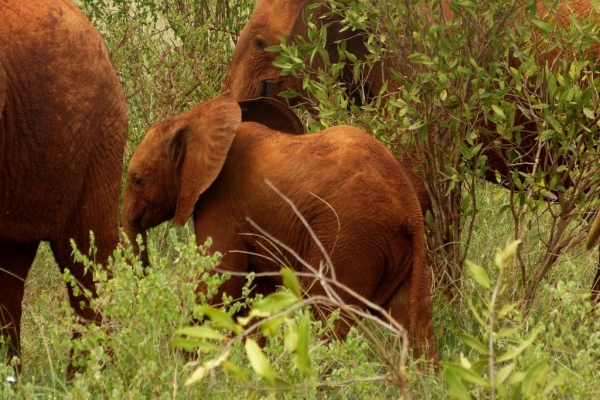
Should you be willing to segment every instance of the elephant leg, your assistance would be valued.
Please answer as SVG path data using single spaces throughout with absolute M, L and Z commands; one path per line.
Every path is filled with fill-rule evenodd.
M 89 298 L 85 295 L 85 291 L 91 291 L 91 298 L 96 296 L 95 286 L 91 272 L 84 273 L 84 266 L 74 262 L 71 247 L 66 239 L 61 241 L 51 241 L 50 243 L 54 256 L 62 274 L 67 268 L 73 276 L 78 289 L 76 292 L 71 284 L 67 285 L 69 301 L 72 308 L 83 324 L 95 323 L 100 324 L 102 321 L 101 315 L 93 310 L 89 305 Z M 70 360 L 67 370 L 67 378 L 70 379 L 82 369 L 74 362 L 74 350 L 71 349 L 70 356 Z M 78 340 L 81 336 L 81 332 L 75 329 L 72 334 L 72 340 Z M 81 249 L 81 242 L 76 241 L 78 248 L 83 254 L 87 254 Z
M 373 300 L 379 279 L 379 273 L 368 274 L 363 271 L 371 271 L 371 267 L 374 263 L 372 256 L 368 251 L 358 255 L 350 250 L 351 246 L 342 243 L 338 243 L 339 248 L 335 249 L 332 262 L 334 266 L 336 276 L 340 284 L 353 289 L 366 299 Z M 343 305 L 340 310 L 340 318 L 334 322 L 332 333 L 337 340 L 345 340 L 352 326 L 356 325 L 356 310 L 366 311 L 366 305 L 335 284 L 330 285 Z M 322 283 L 314 278 L 304 277 L 302 281 L 304 287 L 308 292 L 310 296 L 329 296 Z M 313 316 L 326 321 L 338 308 L 328 302 L 324 302 L 313 307 Z M 320 264 L 325 262 L 321 249 L 315 245 L 310 250 L 308 255 L 305 259 L 313 268 L 318 269 Z M 333 240 L 327 240 L 323 238 L 323 244 L 326 249 L 333 249 Z M 307 268 L 303 268 L 301 272 L 310 273 Z M 329 277 L 331 271 L 327 271 Z
M 75 281 L 75 285 L 79 288 L 76 292 L 71 284 L 67 286 L 70 305 L 76 314 L 80 317 L 82 322 L 95 322 L 100 323 L 102 318 L 89 307 L 89 298 L 85 295 L 84 291 L 91 291 L 91 298 L 96 296 L 95 286 L 91 272 L 84 273 L 84 266 L 76 263 L 75 264 L 71 248 L 64 243 L 58 244 L 55 242 L 51 241 L 51 247 L 58 265 L 62 274 L 64 274 L 65 270 L 69 270 Z
M 89 254 L 90 240 L 90 230 L 94 233 L 95 253 L 91 257 L 95 263 L 105 265 L 108 258 L 118 244 L 118 225 L 117 221 L 118 209 L 118 198 L 117 191 L 114 191 L 114 196 L 109 196 L 111 191 L 107 189 L 105 195 L 112 199 L 110 203 L 105 196 L 93 196 L 93 193 L 88 193 L 82 202 L 82 206 L 69 222 L 66 229 L 58 236 L 50 239 L 50 244 L 61 273 L 69 270 L 79 290 L 75 291 L 71 284 L 67 288 L 70 305 L 83 324 L 93 323 L 102 324 L 102 317 L 100 313 L 94 311 L 89 305 L 89 299 L 98 296 L 91 271 L 85 272 L 83 265 L 75 262 L 69 238 L 75 242 L 79 251 L 83 254 Z M 67 371 L 67 375 L 70 379 L 79 369 L 73 359 L 73 350 L 71 350 L 71 359 Z M 73 340 L 78 339 L 82 333 L 76 329 L 73 333 Z M 94 180 L 90 177 L 90 184 L 93 185 Z M 89 291 L 89 297 L 83 291 Z M 105 350 L 110 353 L 110 348 Z
M 25 281 L 36 254 L 38 248 L 39 242 L 34 242 L 23 244 L 0 244 L 0 337 L 7 338 L 11 341 L 8 348 L 8 359 L 20 355 L 20 330 L 22 311 L 22 302 L 24 294 Z
M 85 186 L 82 190 L 83 196 L 80 207 L 74 211 L 64 230 L 50 239 L 50 244 L 61 273 L 68 269 L 81 289 L 90 290 L 92 298 L 96 296 L 95 284 L 91 272 L 85 273 L 83 265 L 75 262 L 70 241 L 72 239 L 81 253 L 88 255 L 90 246 L 90 230 L 94 235 L 95 251 L 92 258 L 95 263 L 105 265 L 108 258 L 117 246 L 119 241 L 118 220 L 118 205 L 119 181 L 121 173 L 118 163 L 114 162 L 110 166 L 116 166 L 104 170 L 99 168 L 92 169 Z M 101 316 L 89 308 L 89 301 L 80 289 L 77 294 L 68 286 L 69 301 L 76 314 L 85 322 L 101 323 Z M 107 157 L 115 156 L 111 152 Z
M 415 320 L 411 320 L 411 309 L 418 306 L 411 303 L 412 279 L 412 270 L 411 272 L 384 305 L 384 309 L 388 310 L 392 318 L 398 322 L 403 328 L 407 330 L 409 344 L 413 350 L 415 359 L 425 356 L 427 359 L 432 361 L 435 371 L 439 371 L 437 350 L 434 336 L 432 318 L 430 307 L 424 308 L 418 313 L 413 313 Z
M 234 299 L 234 301 L 241 299 L 243 286 L 246 284 L 246 276 L 232 275 L 229 279 L 222 284 L 215 295 L 208 299 L 208 303 L 211 305 L 218 305 L 222 303 L 223 295 L 226 294 Z M 228 271 L 244 273 L 248 271 L 248 255 L 244 253 L 228 252 L 224 254 L 218 267 L 218 271 L 212 271 L 211 274 L 220 273 L 226 273 Z M 198 291 L 201 293 L 206 293 L 207 289 L 206 284 L 202 281 L 200 281 Z
M 388 311 L 393 319 L 397 322 L 405 329 L 410 332 L 411 323 L 410 318 L 410 305 L 411 281 L 412 272 L 405 279 L 383 306 L 384 309 Z

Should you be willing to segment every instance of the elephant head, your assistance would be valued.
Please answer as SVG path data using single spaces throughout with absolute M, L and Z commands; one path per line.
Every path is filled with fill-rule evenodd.
M 240 33 L 223 87 L 223 92 L 230 91 L 236 100 L 252 99 L 261 96 L 274 97 L 287 87 L 295 87 L 296 83 L 294 77 L 281 77 L 281 69 L 272 64 L 278 53 L 265 51 L 267 47 L 279 44 L 282 37 L 287 39 L 304 3 L 302 0 L 260 0 L 256 6 L 247 24 Z
M 139 233 L 145 242 L 146 230 L 168 220 L 174 219 L 176 225 L 182 226 L 190 216 L 199 197 L 216 179 L 224 163 L 240 122 L 255 122 L 281 132 L 292 134 L 304 134 L 304 128 L 298 117 L 284 104 L 274 99 L 263 98 L 236 103 L 230 94 L 224 94 L 217 98 L 203 103 L 199 106 L 183 114 L 158 123 L 152 126 L 132 157 L 129 165 L 122 209 L 123 228 L 133 244 Z M 142 260 L 147 266 L 149 262 L 147 251 L 141 253 Z
M 326 25 L 327 40 L 325 48 L 328 54 L 329 60 L 316 57 L 313 63 L 313 68 L 318 69 L 328 63 L 334 63 L 339 61 L 338 43 L 344 42 L 347 51 L 354 54 L 359 60 L 364 59 L 368 51 L 364 44 L 364 33 L 350 30 L 341 30 L 341 16 L 336 14 L 325 14 L 331 10 L 325 2 L 310 0 L 259 0 L 247 24 L 243 29 L 237 42 L 223 86 L 223 91 L 230 91 L 237 100 L 250 99 L 260 96 L 275 97 L 284 90 L 292 89 L 304 95 L 297 78 L 289 76 L 281 76 L 281 69 L 273 64 L 278 53 L 265 51 L 267 47 L 280 44 L 280 37 L 289 42 L 298 36 L 308 39 L 308 20 L 312 21 L 319 27 Z M 362 83 L 367 89 L 367 95 L 377 94 L 383 86 L 385 80 L 389 80 L 390 76 L 381 63 L 376 63 L 371 69 Z M 352 83 L 353 71 L 352 65 L 347 64 L 341 78 L 346 84 L 350 95 L 354 94 L 355 85 Z M 354 96 L 355 101 L 360 102 L 360 96 Z

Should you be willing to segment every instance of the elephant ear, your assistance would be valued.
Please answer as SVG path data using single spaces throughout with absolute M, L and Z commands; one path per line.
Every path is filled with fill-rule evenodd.
M 174 221 L 176 225 L 181 226 L 190 216 L 198 199 L 203 192 L 210 187 L 221 171 L 241 120 L 241 109 L 231 95 L 227 93 L 203 103 L 181 116 L 181 121 L 168 146 L 168 153 L 171 160 L 174 164 L 180 178 L 178 195 Z
M 290 134 L 301 134 L 305 133 L 304 125 L 294 112 L 285 104 L 275 99 L 264 97 L 255 99 L 240 101 L 239 105 L 242 111 L 242 122 L 255 122 L 264 125 L 271 129 Z

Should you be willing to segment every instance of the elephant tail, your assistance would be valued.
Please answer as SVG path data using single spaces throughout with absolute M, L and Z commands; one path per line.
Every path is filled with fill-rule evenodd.
M 425 243 L 423 228 L 421 224 L 420 229 L 416 229 L 413 236 L 413 261 L 410 288 L 410 313 L 409 339 L 413 348 L 416 359 L 426 354 L 426 358 L 433 362 L 435 371 L 439 373 L 439 361 L 434 333 L 433 323 L 432 306 L 431 289 L 429 269 L 426 262 Z

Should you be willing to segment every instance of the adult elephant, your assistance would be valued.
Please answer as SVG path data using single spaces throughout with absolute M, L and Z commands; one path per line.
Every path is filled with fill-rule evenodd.
M 341 30 L 341 15 L 324 16 L 330 9 L 326 3 L 313 0 L 259 0 L 248 22 L 241 32 L 232 57 L 223 85 L 222 92 L 230 92 L 238 101 L 260 97 L 275 97 L 284 90 L 291 89 L 304 93 L 296 77 L 281 77 L 281 69 L 272 64 L 278 53 L 265 51 L 267 47 L 279 44 L 280 37 L 289 40 L 297 36 L 308 38 L 308 18 L 319 26 L 326 24 L 327 40 L 325 47 L 329 56 L 328 62 L 334 63 L 339 61 L 338 42 L 345 42 L 346 50 L 362 61 L 369 52 L 364 43 L 364 31 Z M 367 97 L 377 95 L 386 81 L 395 87 L 395 83 L 390 78 L 389 72 L 381 62 L 377 62 L 365 73 L 362 85 Z M 350 96 L 360 105 L 362 99 L 353 80 L 353 66 L 348 62 L 340 79 L 346 83 Z M 324 66 L 325 61 L 317 57 L 315 61 L 315 69 Z
M 314 267 L 327 263 L 339 282 L 391 313 L 392 317 L 406 328 L 417 356 L 426 355 L 438 365 L 433 328 L 429 276 L 424 261 L 424 225 L 418 200 L 401 167 L 390 152 L 374 138 L 354 127 L 341 126 L 308 135 L 293 135 L 277 131 L 255 122 L 242 122 L 243 112 L 231 95 L 225 94 L 201 104 L 186 113 L 155 124 L 137 148 L 130 162 L 122 209 L 123 225 L 131 241 L 148 229 L 172 218 L 181 227 L 193 212 L 195 234 L 199 245 L 212 236 L 213 243 L 210 252 L 222 252 L 221 269 L 241 273 L 257 272 L 254 292 L 265 294 L 275 291 L 280 282 L 273 274 L 286 264 L 306 274 L 311 271 L 291 253 L 276 248 L 253 228 L 248 219 L 291 248 L 299 257 Z M 309 224 L 329 256 L 328 260 L 307 229 L 288 204 L 266 185 L 266 178 L 292 201 Z M 224 292 L 236 299 L 243 296 L 244 276 L 234 276 L 221 287 L 216 299 L 220 300 Z M 268 108 L 270 122 L 289 116 L 272 108 L 272 101 L 258 99 L 254 103 L 257 109 Z M 301 279 L 310 294 L 326 294 L 319 281 L 305 275 Z M 347 304 L 365 309 L 365 304 L 345 291 L 338 291 L 340 298 Z M 337 332 L 343 337 L 348 328 L 341 323 Z M 276 261 L 272 254 L 279 254 L 281 259 Z
M 61 272 L 69 269 L 80 287 L 95 292 L 91 274 L 85 274 L 83 265 L 74 262 L 70 238 L 84 254 L 88 252 L 91 230 L 95 234 L 95 260 L 103 264 L 118 242 L 119 195 L 127 124 L 125 100 L 118 79 L 100 35 L 79 9 L 68 0 L 0 0 L 0 335 L 10 339 L 9 357 L 20 354 L 20 326 L 25 282 L 40 241 L 48 241 Z M 88 300 L 80 292 L 68 287 L 69 300 L 76 313 L 83 321 L 99 321 L 100 317 L 87 306 Z

